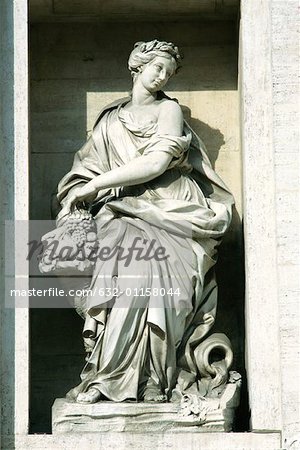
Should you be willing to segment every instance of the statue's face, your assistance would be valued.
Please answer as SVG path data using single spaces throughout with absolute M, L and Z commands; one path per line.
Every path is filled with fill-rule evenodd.
M 150 92 L 156 92 L 162 89 L 166 84 L 171 76 L 175 73 L 176 67 L 176 62 L 172 57 L 156 56 L 153 60 L 143 66 L 141 72 L 139 76 L 140 81 L 146 90 Z

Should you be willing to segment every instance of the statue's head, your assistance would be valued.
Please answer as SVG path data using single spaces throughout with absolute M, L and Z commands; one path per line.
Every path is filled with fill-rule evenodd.
M 144 67 L 156 61 L 161 62 L 166 64 L 168 71 L 169 77 L 176 73 L 180 66 L 181 58 L 177 47 L 172 43 L 163 41 L 154 40 L 147 42 L 137 42 L 134 46 L 134 48 L 129 57 L 128 63 L 128 67 L 131 73 L 134 82 L 138 75 L 142 72 Z

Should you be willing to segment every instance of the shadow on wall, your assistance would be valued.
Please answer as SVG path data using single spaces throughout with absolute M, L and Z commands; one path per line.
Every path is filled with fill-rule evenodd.
M 235 431 L 244 431 L 249 429 L 249 413 L 246 372 L 245 367 L 245 345 L 244 292 L 244 256 L 243 225 L 239 214 L 234 206 L 231 225 L 223 240 L 218 252 L 218 261 L 216 265 L 216 272 L 218 284 L 218 306 L 216 322 L 210 333 L 220 332 L 226 334 L 230 340 L 233 348 L 234 358 L 232 369 L 238 371 L 242 376 L 242 385 L 240 406 L 237 411 L 235 427 Z M 224 136 L 220 130 L 212 128 L 207 124 L 197 119 L 191 117 L 191 110 L 187 106 L 181 105 L 185 119 L 203 141 L 206 147 L 208 156 L 214 169 L 221 148 L 225 143 Z
M 30 365 L 31 369 L 30 402 L 30 433 L 51 433 L 51 408 L 56 398 L 64 397 L 71 387 L 76 385 L 80 382 L 79 375 L 83 367 L 85 354 L 82 341 L 82 320 L 73 309 L 67 308 L 59 308 L 43 309 L 31 308 L 30 322 L 31 360 Z
M 247 383 L 247 376 L 245 366 L 245 289 L 243 224 L 237 211 L 234 206 L 233 211 L 232 221 L 228 231 L 223 240 L 218 253 L 218 260 L 216 266 L 216 273 L 218 285 L 218 303 L 216 319 L 212 332 L 221 332 L 226 334 L 231 342 L 234 356 L 233 363 L 231 370 L 239 372 L 242 376 L 242 383 L 240 405 L 236 412 L 235 426 L 234 431 L 245 431 L 249 430 L 249 405 Z
M 224 136 L 219 129 L 215 129 L 211 127 L 207 124 L 203 122 L 198 119 L 191 117 L 191 112 L 190 108 L 184 105 L 180 105 L 183 112 L 184 118 L 196 133 L 200 137 L 204 143 L 207 151 L 208 156 L 213 168 L 215 168 L 215 164 L 218 158 L 220 149 L 225 143 Z

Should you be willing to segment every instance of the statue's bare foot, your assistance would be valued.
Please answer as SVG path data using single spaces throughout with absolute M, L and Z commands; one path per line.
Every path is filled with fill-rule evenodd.
M 83 393 L 79 393 L 76 400 L 77 403 L 87 404 L 91 404 L 95 403 L 99 401 L 101 397 L 101 394 L 99 390 L 95 388 L 90 388 L 87 392 Z
M 151 402 L 162 403 L 167 402 L 167 397 L 164 393 L 163 395 L 159 389 L 150 388 L 152 389 L 146 389 L 144 396 L 144 402 L 151 403 Z

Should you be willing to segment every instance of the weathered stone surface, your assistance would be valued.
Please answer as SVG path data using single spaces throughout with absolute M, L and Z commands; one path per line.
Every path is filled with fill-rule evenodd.
M 186 3 L 173 0 L 169 0 L 167 3 L 150 0 L 146 2 L 137 3 L 133 0 L 125 2 L 121 0 L 112 0 L 108 3 L 94 0 L 78 0 L 75 2 L 72 0 L 30 0 L 31 20 L 38 22 L 42 20 L 59 21 L 77 21 L 88 20 L 92 21 L 107 20 L 129 20 L 128 13 L 130 11 L 130 16 L 138 20 L 144 21 L 146 16 L 148 20 L 155 21 L 159 19 L 166 20 L 171 17 L 172 19 L 187 17 L 192 18 L 201 16 L 207 19 L 233 19 L 237 15 L 239 0 L 203 0 L 200 2 L 195 1 Z
M 279 450 L 281 447 L 280 432 L 266 433 L 220 433 L 214 432 L 201 434 L 192 432 L 188 433 L 163 433 L 155 432 L 153 433 L 71 433 L 52 435 L 33 435 L 10 437 L 5 438 L 3 443 L 5 450 L 12 449 L 25 450 L 40 450 L 44 449 L 55 450 L 72 450 L 77 449 L 88 450 L 92 449 L 119 450 L 137 449 L 150 450 L 163 450 L 167 449 L 178 450 L 186 449 L 197 450 L 275 450 Z
M 251 407 L 251 426 L 253 430 L 270 429 L 281 429 L 281 397 L 278 388 L 280 384 L 280 360 L 278 351 L 271 351 L 267 345 L 261 345 L 262 341 L 272 343 L 273 348 L 278 349 L 280 344 L 278 330 L 279 320 L 277 294 L 277 272 L 271 268 L 277 265 L 277 252 L 275 210 L 274 155 L 272 136 L 272 89 L 271 56 L 272 49 L 270 40 L 271 24 L 271 2 L 262 2 L 256 0 L 251 2 L 243 1 L 240 39 L 241 103 L 242 125 L 241 129 L 243 153 L 243 173 L 244 205 L 246 292 L 246 346 L 249 400 Z M 268 410 L 266 414 L 266 405 L 272 405 Z M 255 45 L 253 45 L 253 36 L 255 36 Z
M 205 404 L 208 408 L 201 417 L 193 414 L 185 414 L 181 407 L 180 403 L 146 403 L 124 402 L 120 403 L 112 402 L 100 402 L 92 404 L 82 404 L 70 402 L 65 399 L 56 399 L 52 408 L 52 434 L 62 433 L 119 432 L 147 433 L 158 432 L 176 432 L 199 433 L 211 431 L 231 431 L 234 419 L 235 408 L 239 405 L 240 389 L 239 384 L 232 383 L 227 385 L 220 399 L 208 399 Z
M 300 200 L 299 195 L 300 178 L 299 163 L 299 47 L 299 2 L 295 0 L 272 0 L 272 71 L 273 93 L 273 128 L 276 186 L 276 209 L 278 256 L 277 263 L 279 291 L 280 328 L 282 393 L 283 431 L 283 447 L 292 450 L 300 447 L 300 437 L 299 433 L 300 425 L 299 379 L 300 366 L 299 352 L 300 344 L 299 321 L 299 295 L 300 287 L 299 278 L 300 262 L 299 247 L 300 239 L 299 220 L 300 216 L 299 207 Z

